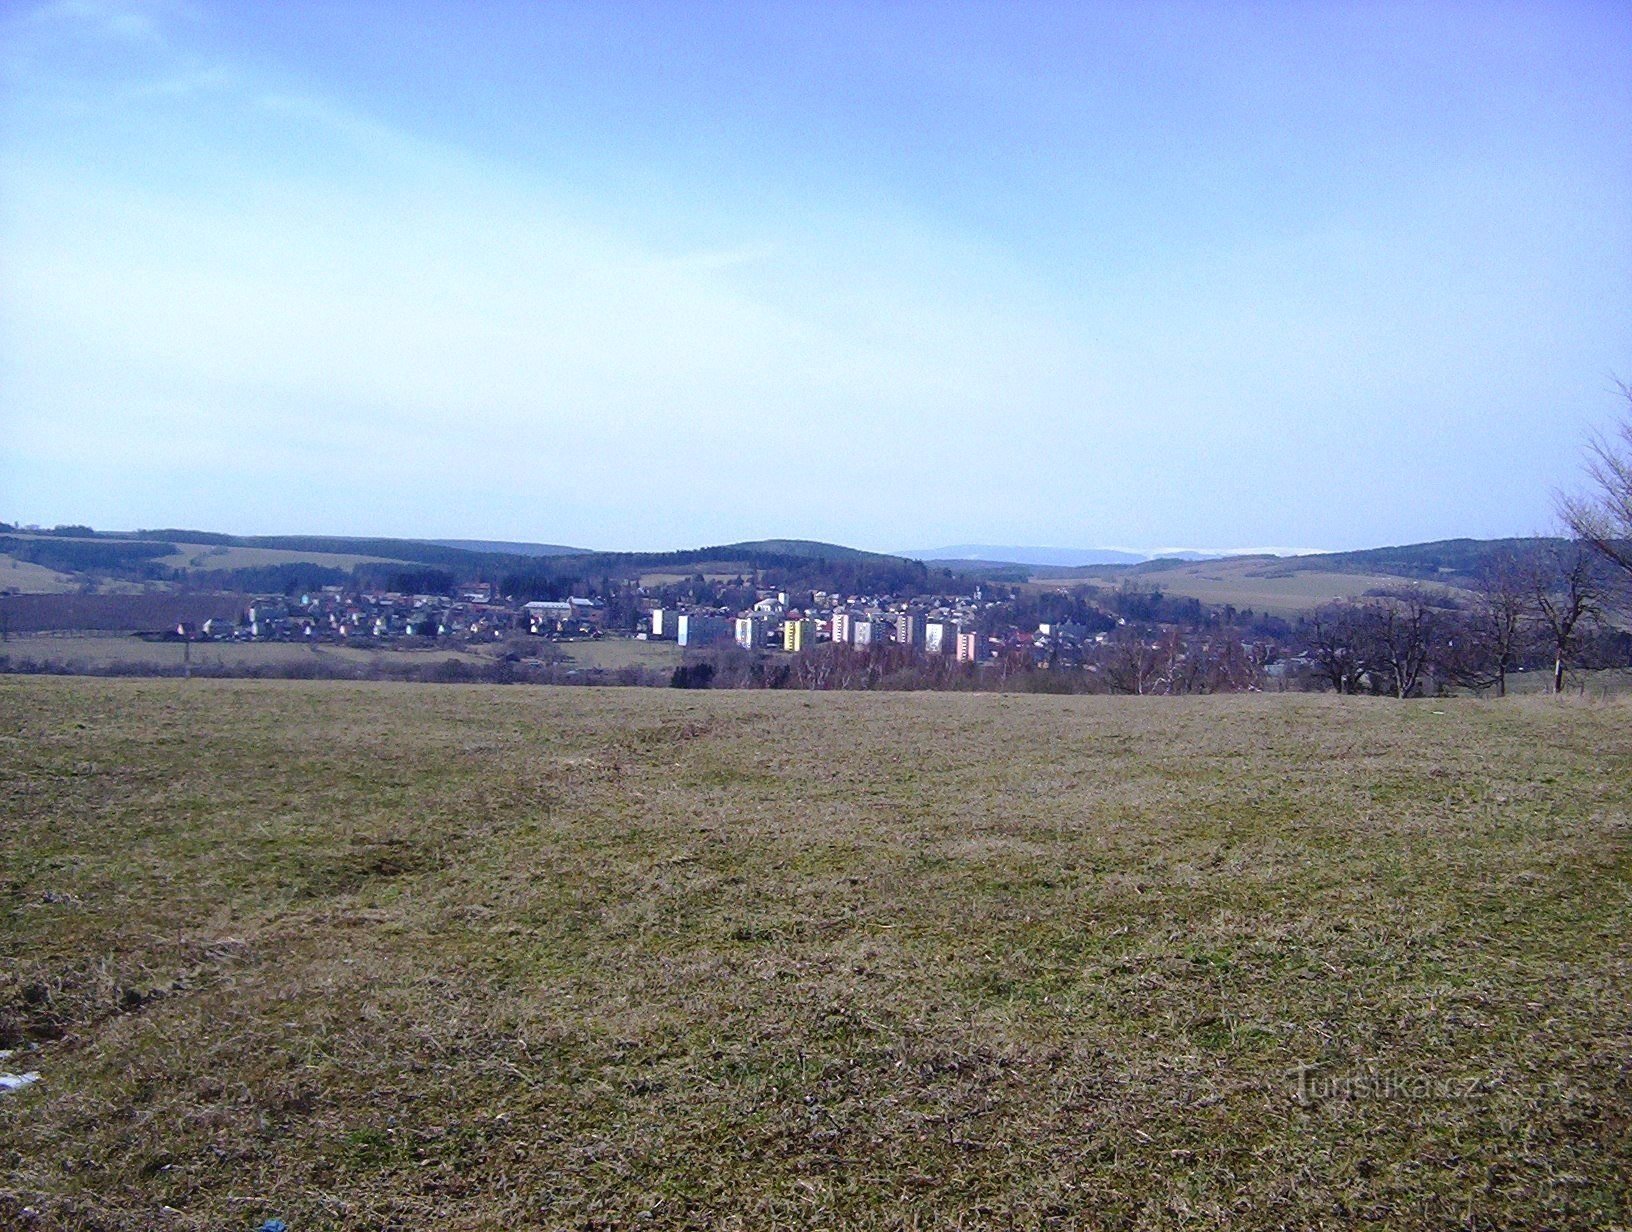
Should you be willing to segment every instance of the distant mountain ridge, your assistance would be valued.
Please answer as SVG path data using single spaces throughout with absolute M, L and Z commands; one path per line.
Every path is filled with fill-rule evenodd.
M 826 542 L 796 539 L 764 539 L 723 545 L 705 550 L 727 553 L 733 551 L 774 554 L 779 556 L 834 560 L 874 560 L 905 559 L 901 553 L 878 553 Z
M 593 554 L 596 549 L 528 542 L 469 539 L 432 539 L 423 541 L 434 545 L 479 553 L 518 556 L 560 556 Z
M 1053 567 L 1071 567 L 1124 564 L 1133 565 L 1156 559 L 1204 560 L 1213 558 L 1210 554 L 1186 551 L 1167 553 L 1141 553 L 1112 549 L 1080 549 L 1032 546 L 961 544 L 937 548 L 903 550 L 894 554 L 931 563 L 982 563 Z

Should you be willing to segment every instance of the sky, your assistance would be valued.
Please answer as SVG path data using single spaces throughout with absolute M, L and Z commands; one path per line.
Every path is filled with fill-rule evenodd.
M 1632 380 L 1632 10 L 1621 0 L 1598 3 L 1032 3 L 403 0 L 9 0 L 0 7 L 0 520 L 52 525 L 526 540 L 611 549 L 667 549 L 764 537 L 814 538 L 881 550 L 970 542 L 1095 547 L 1356 547 L 1547 531 L 1556 491 L 1579 482 L 1584 440 L 1625 408 L 1615 380 Z

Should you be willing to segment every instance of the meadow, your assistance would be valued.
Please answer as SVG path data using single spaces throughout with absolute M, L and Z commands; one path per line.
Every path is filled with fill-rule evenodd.
M 407 666 L 451 660 L 475 666 L 492 663 L 492 657 L 473 650 L 443 646 L 405 647 L 388 641 L 379 646 L 330 643 L 201 641 L 185 645 L 178 641 L 156 641 L 133 635 L 73 633 L 12 637 L 0 642 L 0 656 L 18 669 L 43 668 L 71 673 L 164 673 L 182 676 L 188 664 L 199 673 L 253 674 L 306 667 L 338 673 L 377 667 L 387 671 Z
M 359 564 L 377 563 L 390 564 L 399 563 L 391 558 L 368 554 L 303 550 L 273 549 L 249 546 L 227 545 L 177 541 L 175 553 L 156 558 L 156 563 L 174 569 L 218 570 L 274 566 L 287 564 L 306 563 L 349 571 Z
M 1139 586 L 1159 588 L 1168 595 L 1193 598 L 1206 605 L 1225 606 L 1293 619 L 1325 603 L 1362 596 L 1372 591 L 1391 591 L 1409 583 L 1409 579 L 1386 573 L 1340 572 L 1318 569 L 1310 559 L 1251 556 L 1183 563 L 1147 572 L 1129 573 L 1097 567 L 1073 569 L 1039 569 L 1033 572 L 1032 589 L 1056 589 L 1085 579 L 1115 588 L 1125 580 Z
M 433 686 L 382 683 L 0 677 L 0 1049 L 0 1070 L 40 1078 L 0 1097 L 0 1226 L 36 1228 L 363 1228 L 1586 1228 L 1632 1222 L 1632 703 L 1535 698 L 1411 702 L 1295 695 L 1144 698 Z
M 638 667 L 662 672 L 669 671 L 685 662 L 685 650 L 672 641 L 660 640 L 642 640 L 626 637 L 609 637 L 598 640 L 584 639 L 557 643 L 552 647 L 560 653 L 565 662 L 578 667 L 614 670 L 631 667 Z

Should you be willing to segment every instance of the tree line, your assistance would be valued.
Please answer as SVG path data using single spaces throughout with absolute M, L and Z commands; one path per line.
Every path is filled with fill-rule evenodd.
M 1505 696 L 1513 672 L 1547 669 L 1552 691 L 1562 692 L 1567 669 L 1625 663 L 1629 636 L 1608 622 L 1615 583 L 1591 552 L 1576 542 L 1498 556 L 1480 569 L 1470 596 L 1460 598 L 1428 585 L 1405 586 L 1390 593 L 1325 604 L 1309 615 L 1300 629 L 1306 674 L 1333 691 L 1410 697 L 1452 685 Z
M 1549 671 L 1551 692 L 1562 692 L 1570 668 L 1626 665 L 1632 656 L 1632 635 L 1613 618 L 1632 616 L 1632 387 L 1619 386 L 1628 410 L 1613 434 L 1593 436 L 1588 448 L 1586 492 L 1558 498 L 1558 513 L 1569 537 L 1510 541 L 1474 568 L 1470 597 L 1459 599 L 1429 584 L 1412 584 L 1393 593 L 1328 604 L 1308 616 L 1301 631 L 1312 676 L 1339 693 L 1373 692 L 1402 697 L 1418 696 L 1429 684 L 1452 684 L 1505 695 L 1511 673 L 1541 667 Z

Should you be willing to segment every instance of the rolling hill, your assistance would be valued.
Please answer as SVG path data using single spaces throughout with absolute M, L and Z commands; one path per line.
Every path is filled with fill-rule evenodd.
M 865 582 L 886 589 L 930 585 L 943 569 L 967 579 L 1050 588 L 1084 582 L 1100 585 L 1138 584 L 1207 603 L 1290 616 L 1326 601 L 1416 581 L 1463 587 L 1493 557 L 1554 541 L 1456 539 L 1316 555 L 1134 560 L 1128 553 L 967 545 L 937 551 L 977 551 L 994 555 L 914 559 L 812 540 L 771 538 L 663 552 L 611 552 L 531 542 L 490 540 L 427 540 L 319 535 L 240 536 L 185 529 L 98 533 L 87 528 L 26 532 L 0 527 L 0 588 L 19 594 L 181 585 L 235 589 L 282 588 L 278 578 L 303 570 L 301 585 L 333 582 L 433 570 L 460 580 L 588 580 L 670 581 L 692 576 L 797 575 L 807 584 L 856 587 Z M 1004 556 L 1097 556 L 1131 558 L 1056 565 L 1008 560 Z

